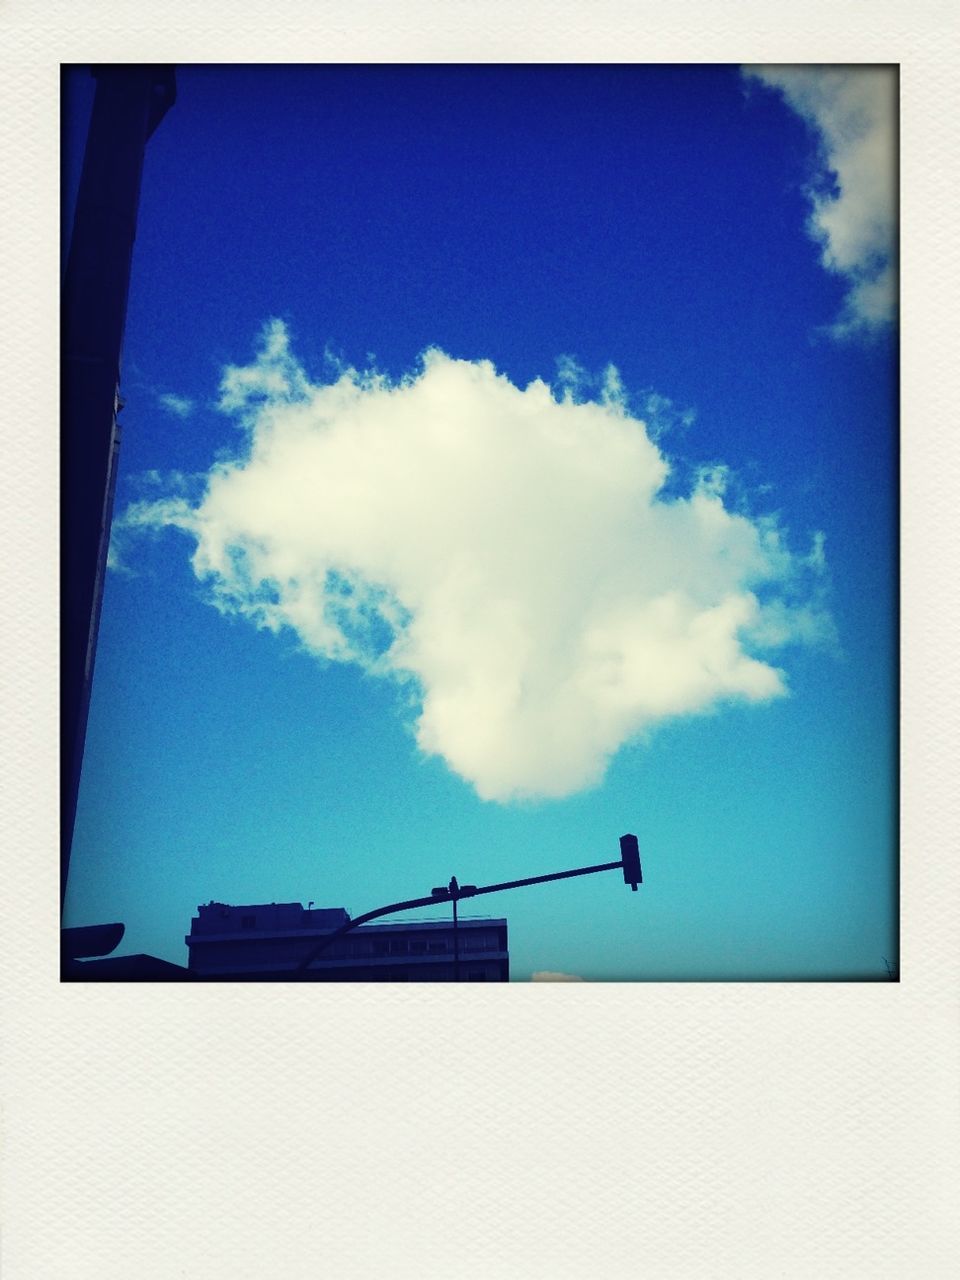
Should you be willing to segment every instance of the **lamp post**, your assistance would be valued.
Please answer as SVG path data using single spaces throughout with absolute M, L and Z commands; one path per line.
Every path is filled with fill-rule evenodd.
M 452 903 L 454 949 L 454 981 L 460 983 L 460 962 L 457 901 L 459 897 L 459 887 L 456 877 L 452 876 L 449 885 L 449 892 Z
M 453 911 L 454 943 L 454 980 L 458 982 L 460 970 L 457 903 L 460 899 L 612 870 L 622 869 L 624 880 L 635 892 L 642 879 L 638 841 L 636 835 L 628 834 L 620 838 L 621 858 L 617 861 L 593 865 L 479 887 L 472 885 L 460 885 L 454 875 L 446 887 L 434 888 L 429 896 L 389 904 L 362 914 L 322 938 L 308 953 L 293 972 L 302 979 L 309 971 L 309 966 L 335 941 L 362 924 L 386 915 L 432 905 L 439 901 L 451 901 Z

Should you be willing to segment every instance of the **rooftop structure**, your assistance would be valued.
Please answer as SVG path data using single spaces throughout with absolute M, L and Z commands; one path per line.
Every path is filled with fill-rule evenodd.
M 330 944 L 310 966 L 308 977 L 317 981 L 509 981 L 506 919 L 459 917 L 456 943 L 452 920 L 423 920 L 414 922 L 361 925 Z M 350 918 L 343 908 L 305 908 L 299 903 L 278 903 L 238 906 L 212 902 L 200 906 L 185 940 L 189 950 L 189 971 L 194 978 L 205 980 L 283 980 L 292 978 L 301 962 L 321 938 L 348 923 Z

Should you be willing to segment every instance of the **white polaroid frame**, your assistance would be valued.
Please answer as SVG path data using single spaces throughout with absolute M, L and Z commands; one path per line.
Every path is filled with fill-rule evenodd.
M 4 5 L 0 99 L 3 252 L 2 347 L 6 362 L 3 493 L 7 596 L 3 617 L 4 1020 L 0 1266 L 5 1280 L 151 1280 L 337 1276 L 521 1280 L 627 1276 L 932 1280 L 960 1269 L 958 1052 L 957 655 L 957 332 L 958 12 L 933 0 L 865 4 L 612 0 L 583 3 L 428 0 L 218 0 L 214 3 L 48 0 Z M 57 978 L 57 469 L 59 64 L 68 61 L 234 62 L 241 61 L 887 62 L 901 65 L 902 297 L 902 633 L 901 982 L 885 984 L 526 984 L 494 989 L 63 984 Z

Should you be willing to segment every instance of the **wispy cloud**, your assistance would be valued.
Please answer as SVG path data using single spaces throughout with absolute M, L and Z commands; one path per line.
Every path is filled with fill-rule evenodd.
M 723 468 L 706 470 L 683 497 L 663 496 L 670 466 L 641 421 L 631 415 L 612 369 L 592 399 L 581 399 L 572 376 L 555 392 L 541 380 L 519 389 L 486 362 L 455 360 L 434 349 L 424 355 L 419 370 L 396 383 L 377 373 L 341 370 L 330 385 L 313 384 L 292 354 L 283 323 L 272 321 L 253 364 L 224 371 L 219 405 L 245 428 L 237 454 L 213 465 L 200 498 L 176 494 L 132 504 L 120 522 L 123 531 L 174 526 L 194 540 L 193 568 L 216 608 L 277 632 L 287 628 L 319 659 L 357 663 L 372 674 L 403 682 L 415 707 L 415 740 L 491 800 L 563 796 L 597 784 L 614 752 L 667 718 L 708 711 L 726 702 L 762 703 L 785 694 L 785 676 L 760 651 L 813 636 L 820 616 L 801 586 L 823 566 L 790 553 L 775 520 L 736 513 L 725 506 Z
M 811 206 L 809 232 L 821 246 L 822 265 L 846 278 L 850 286 L 842 312 L 831 330 L 837 337 L 876 329 L 889 323 L 895 315 L 897 287 L 896 238 L 897 199 L 897 80 L 895 68 L 887 66 L 750 66 L 743 74 L 780 92 L 790 107 L 816 131 L 820 144 L 819 166 L 807 190 Z
M 188 417 L 193 413 L 194 403 L 191 399 L 171 393 L 163 393 L 158 395 L 158 400 L 161 406 L 173 415 L 182 418 Z

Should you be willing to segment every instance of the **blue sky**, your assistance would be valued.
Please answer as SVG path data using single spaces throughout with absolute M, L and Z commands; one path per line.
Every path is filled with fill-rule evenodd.
M 593 980 L 881 978 L 896 960 L 896 586 L 897 346 L 893 305 L 893 76 L 873 70 L 710 67 L 421 67 L 178 68 L 178 101 L 148 144 L 124 349 L 121 469 L 67 904 L 67 923 L 126 922 L 124 948 L 185 962 L 184 934 L 199 902 L 303 901 L 360 912 L 449 880 L 484 883 L 615 859 L 622 831 L 639 835 L 646 883 L 633 895 L 615 872 L 487 898 L 483 910 L 509 918 L 512 978 L 558 973 Z M 93 81 L 82 71 L 67 77 L 65 198 L 75 186 Z

